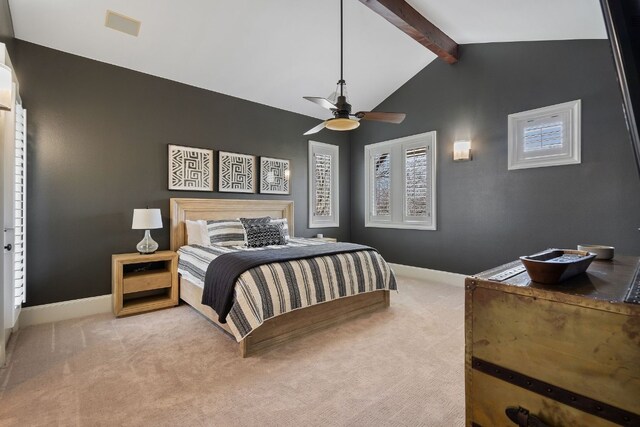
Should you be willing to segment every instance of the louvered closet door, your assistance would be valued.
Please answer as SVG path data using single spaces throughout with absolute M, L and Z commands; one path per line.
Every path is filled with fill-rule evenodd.
M 5 115 L 4 126 L 9 128 L 5 134 L 3 151 L 6 156 L 3 163 L 6 171 L 3 185 L 4 213 L 5 230 L 4 235 L 4 276 L 3 280 L 4 294 L 4 329 L 14 328 L 25 298 L 26 260 L 26 215 L 26 112 L 18 101 L 9 115 Z
M 23 109 L 21 104 L 16 104 L 15 125 L 16 134 L 15 137 L 15 206 L 14 229 L 14 310 L 14 322 L 18 315 L 21 305 L 25 302 L 26 294 L 26 181 L 27 177 L 26 172 L 27 165 L 26 160 L 26 124 L 27 110 Z

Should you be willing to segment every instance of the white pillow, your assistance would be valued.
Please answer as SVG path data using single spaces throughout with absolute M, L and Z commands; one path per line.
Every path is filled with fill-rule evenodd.
M 186 220 L 187 244 L 190 245 L 202 245 L 209 246 L 210 242 L 207 230 L 207 222 L 204 220 L 198 220 L 194 221 L 190 220 Z

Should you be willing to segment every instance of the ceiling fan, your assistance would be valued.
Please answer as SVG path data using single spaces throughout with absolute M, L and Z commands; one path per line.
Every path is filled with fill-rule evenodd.
M 399 124 L 405 119 L 406 113 L 394 113 L 361 111 L 351 115 L 351 105 L 347 102 L 346 83 L 343 77 L 343 59 L 344 55 L 343 50 L 344 39 L 343 32 L 343 0 L 340 0 L 340 79 L 337 84 L 338 86 L 332 100 L 320 97 L 312 97 L 306 96 L 302 98 L 315 103 L 331 111 L 334 117 L 324 121 L 303 134 L 306 135 L 314 134 L 326 128 L 338 131 L 346 131 L 356 129 L 360 124 L 359 120 L 368 120 Z

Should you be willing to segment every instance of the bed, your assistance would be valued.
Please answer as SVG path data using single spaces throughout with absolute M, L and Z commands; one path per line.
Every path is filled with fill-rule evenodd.
M 210 306 L 202 304 L 203 293 L 202 272 L 196 274 L 193 270 L 182 268 L 180 276 L 180 299 L 188 304 L 238 341 L 241 356 L 245 357 L 290 340 L 330 326 L 341 323 L 348 319 L 388 307 L 390 302 L 390 289 L 395 289 L 395 279 L 391 270 L 378 253 L 374 251 L 365 251 L 356 253 L 366 262 L 375 264 L 377 273 L 376 280 L 371 279 L 371 284 L 344 295 L 343 287 L 348 289 L 349 285 L 342 285 L 340 296 L 320 302 L 311 301 L 306 305 L 289 311 L 282 306 L 277 314 L 264 315 L 264 319 L 257 316 L 248 329 L 237 325 L 243 322 L 221 322 L 219 316 Z M 178 252 L 185 262 L 189 256 L 205 265 L 211 257 L 215 258 L 220 250 L 214 246 L 209 248 L 187 245 L 185 220 L 220 220 L 247 217 L 251 218 L 269 216 L 275 219 L 287 218 L 289 234 L 293 236 L 294 224 L 294 213 L 293 200 L 247 200 L 174 198 L 170 200 L 171 250 Z M 236 312 L 248 311 L 243 295 L 238 289 L 244 290 L 243 274 L 238 279 L 236 291 L 238 300 L 234 304 L 230 317 Z M 296 239 L 292 237 L 290 246 L 320 244 L 317 240 Z M 336 274 L 332 281 L 348 283 L 349 279 L 337 280 L 348 276 Z

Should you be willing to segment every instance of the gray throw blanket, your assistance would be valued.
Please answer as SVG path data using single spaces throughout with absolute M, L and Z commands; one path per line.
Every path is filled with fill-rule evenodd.
M 210 306 L 218 315 L 218 320 L 222 323 L 226 323 L 226 318 L 233 306 L 235 285 L 239 276 L 252 268 L 271 263 L 304 259 L 360 251 L 376 251 L 372 247 L 350 243 L 330 243 L 328 244 L 255 251 L 242 251 L 223 254 L 214 259 L 209 265 L 206 272 L 202 300 L 202 304 Z

